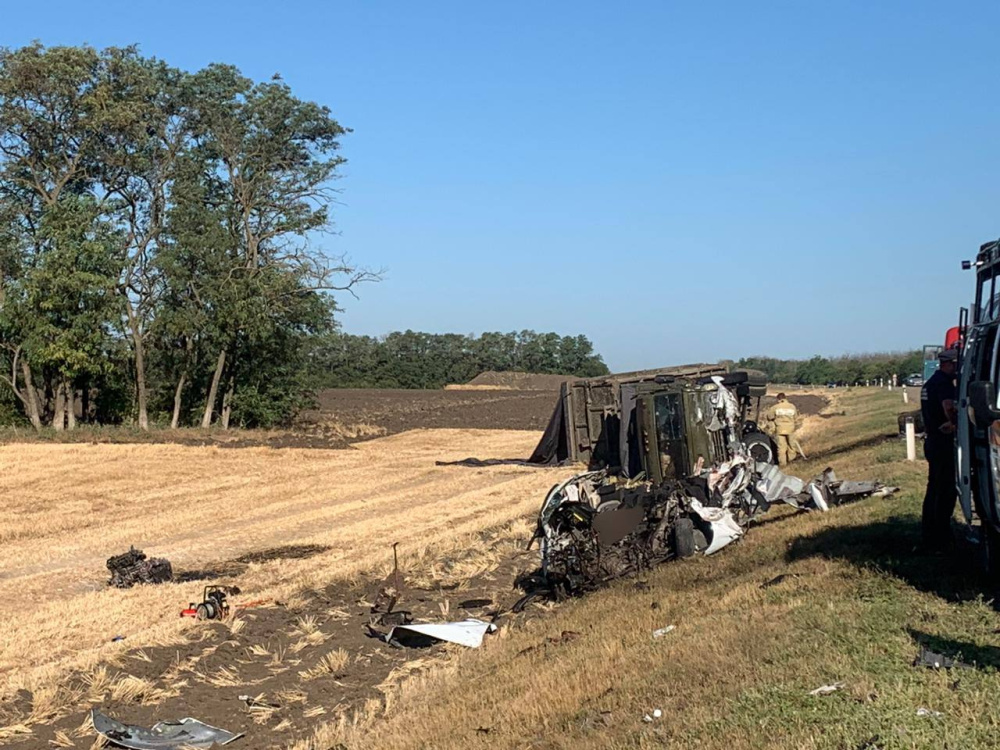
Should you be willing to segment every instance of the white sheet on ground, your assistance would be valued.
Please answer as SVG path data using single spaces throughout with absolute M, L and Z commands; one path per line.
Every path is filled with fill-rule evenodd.
M 486 633 L 495 631 L 497 626 L 474 618 L 470 618 L 463 621 L 438 623 L 416 623 L 403 626 L 396 626 L 388 633 L 388 640 L 392 640 L 395 631 L 410 631 L 441 640 L 473 648 L 479 647 Z

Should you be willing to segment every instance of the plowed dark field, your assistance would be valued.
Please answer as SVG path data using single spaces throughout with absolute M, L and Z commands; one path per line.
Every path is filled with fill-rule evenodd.
M 367 424 L 383 429 L 387 435 L 419 428 L 456 428 L 544 430 L 558 396 L 558 391 L 470 390 L 333 389 L 319 393 L 319 409 L 303 414 L 303 423 L 315 422 L 320 419 L 334 419 L 343 424 Z

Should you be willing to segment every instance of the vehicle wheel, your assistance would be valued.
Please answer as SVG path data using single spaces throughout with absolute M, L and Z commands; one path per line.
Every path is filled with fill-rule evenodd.
M 695 529 L 693 521 L 690 518 L 684 517 L 677 520 L 674 526 L 673 532 L 675 553 L 678 558 L 686 558 L 692 556 L 696 551 Z
M 766 388 L 767 384 L 766 378 L 762 373 L 743 371 L 734 371 L 726 374 L 722 378 L 722 384 L 728 387 L 745 384 L 754 388 Z
M 764 433 L 759 432 L 755 432 L 744 436 L 742 441 L 748 452 L 753 459 L 759 463 L 776 464 L 776 452 L 772 444 L 771 438 Z
M 204 602 L 197 605 L 196 612 L 196 616 L 198 620 L 207 620 L 214 619 L 215 609 L 210 603 Z
M 749 374 L 744 371 L 734 371 L 722 376 L 722 384 L 726 386 L 734 386 L 749 382 Z

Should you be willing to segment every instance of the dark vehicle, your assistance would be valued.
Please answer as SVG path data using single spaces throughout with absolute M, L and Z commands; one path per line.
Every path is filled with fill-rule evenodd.
M 1000 321 L 1000 302 L 998 284 L 1000 273 L 1000 240 L 982 245 L 974 263 L 963 263 L 964 268 L 976 268 L 976 292 L 971 312 L 963 308 L 960 317 L 961 338 L 964 343 L 960 350 L 958 428 L 956 434 L 956 448 L 957 484 L 960 502 L 966 521 L 971 524 L 977 515 L 981 523 L 981 541 L 985 543 L 987 564 L 992 578 L 1000 582 L 1000 410 L 997 399 L 997 384 L 1000 377 L 1000 363 L 997 332 Z
M 632 478 L 641 472 L 655 482 L 693 470 L 700 457 L 704 466 L 721 461 L 727 447 L 709 417 L 715 401 L 725 396 L 728 407 L 727 417 L 731 422 L 732 438 L 742 443 L 755 461 L 774 464 L 778 449 L 773 439 L 758 428 L 760 400 L 766 393 L 766 381 L 761 375 L 741 371 L 729 373 L 723 368 L 711 365 L 688 365 L 664 370 L 636 372 L 564 383 L 550 422 L 530 461 L 536 463 L 581 462 L 593 470 L 608 469 Z M 669 457 L 669 464 L 661 464 L 662 457 Z

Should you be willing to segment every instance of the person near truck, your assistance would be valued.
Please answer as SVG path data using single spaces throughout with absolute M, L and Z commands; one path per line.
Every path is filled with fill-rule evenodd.
M 777 403 L 769 409 L 766 418 L 773 423 L 778 453 L 778 464 L 783 466 L 792 461 L 796 455 L 794 444 L 794 435 L 797 425 L 798 412 L 794 404 L 789 401 L 785 393 L 778 393 L 777 398 Z
M 921 409 L 926 435 L 924 451 L 928 464 L 928 475 L 927 486 L 922 512 L 922 537 L 925 548 L 932 552 L 945 550 L 952 545 L 951 519 L 957 502 L 955 475 L 956 386 L 957 349 L 944 349 L 939 355 L 940 368 L 926 381 L 921 391 Z

